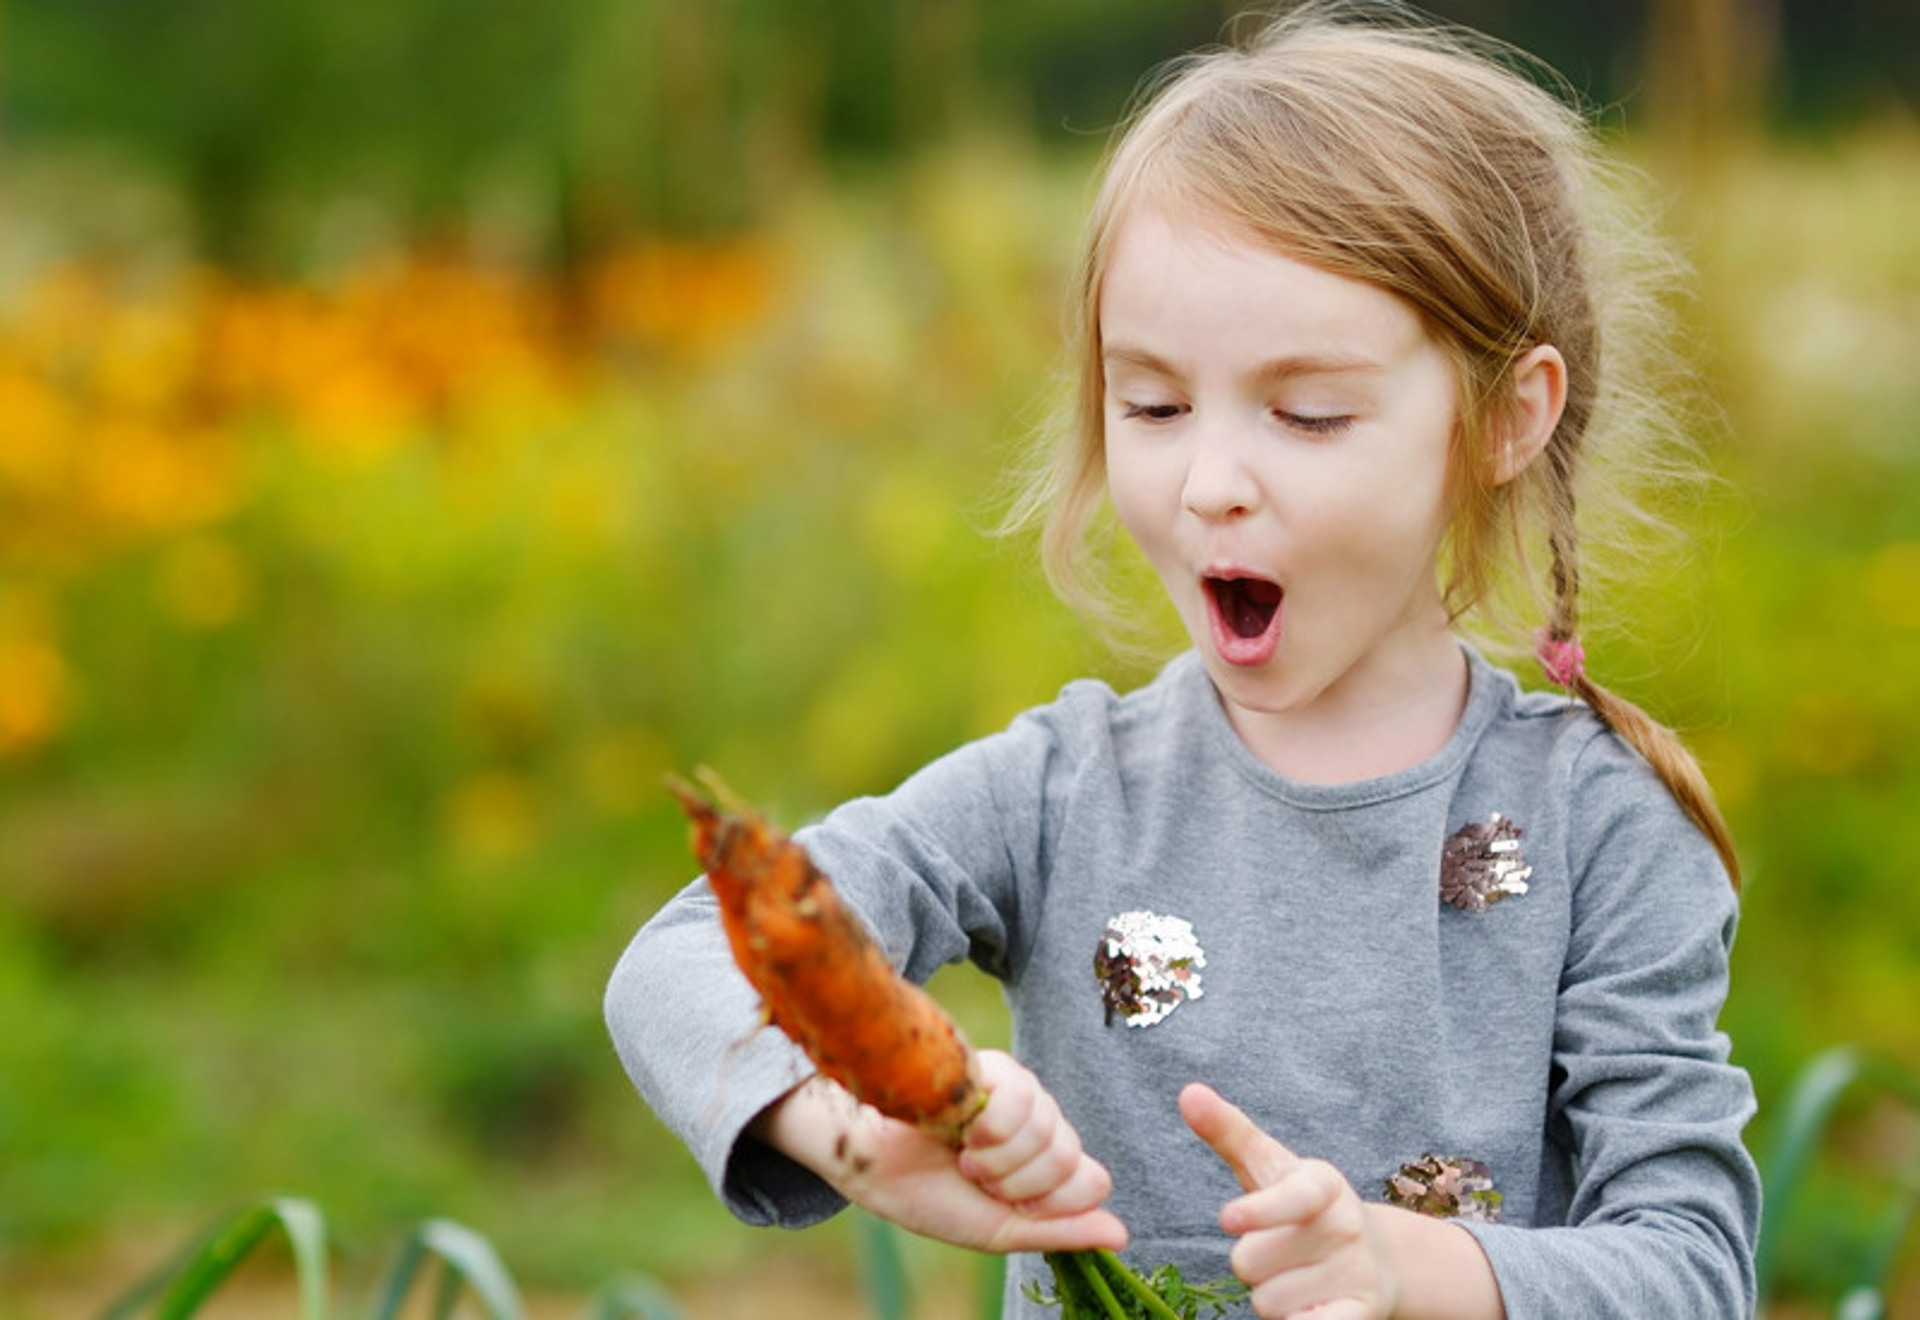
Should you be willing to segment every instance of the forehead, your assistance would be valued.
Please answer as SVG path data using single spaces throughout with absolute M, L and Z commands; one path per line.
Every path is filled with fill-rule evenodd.
M 1098 323 L 1103 350 L 1117 341 L 1158 352 L 1154 345 L 1175 343 L 1188 335 L 1205 335 L 1213 350 L 1242 348 L 1265 355 L 1309 353 L 1372 359 L 1397 358 L 1430 342 L 1423 319 L 1411 303 L 1383 287 L 1313 265 L 1227 219 L 1190 209 L 1145 204 L 1127 209 L 1113 229 L 1096 291 Z

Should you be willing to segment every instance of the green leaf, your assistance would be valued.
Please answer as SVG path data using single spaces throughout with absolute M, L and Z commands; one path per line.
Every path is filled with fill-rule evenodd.
M 1061 1305 L 1064 1320 L 1086 1317 L 1093 1320 L 1192 1320 L 1219 1315 L 1248 1296 L 1246 1287 L 1233 1278 L 1204 1284 L 1189 1284 L 1176 1266 L 1166 1263 L 1143 1278 L 1111 1250 L 1045 1253 L 1044 1258 L 1052 1273 L 1054 1285 L 1051 1295 L 1035 1284 L 1022 1291 L 1035 1302 Z
M 437 1257 L 445 1270 L 437 1298 L 437 1316 L 450 1316 L 463 1284 L 478 1298 L 490 1320 L 523 1320 L 524 1310 L 513 1280 L 487 1239 L 473 1230 L 449 1220 L 434 1218 L 423 1222 L 410 1234 L 388 1279 L 376 1316 L 377 1320 L 395 1320 L 417 1274 L 430 1257 Z
M 1806 1173 L 1825 1142 L 1843 1096 L 1858 1084 L 1889 1093 L 1911 1110 L 1920 1111 L 1920 1077 L 1855 1045 L 1842 1045 L 1823 1051 L 1800 1070 L 1788 1095 L 1763 1180 L 1768 1193 L 1756 1257 L 1756 1273 L 1761 1299 L 1768 1299 L 1780 1250 L 1781 1225 L 1788 1222 L 1788 1212 L 1801 1194 Z M 1861 1267 L 1857 1286 L 1849 1293 L 1845 1304 L 1858 1309 L 1882 1293 L 1898 1262 L 1899 1248 L 1920 1207 L 1920 1163 L 1910 1168 Z
M 107 1311 L 103 1320 L 125 1320 L 141 1312 L 154 1297 L 160 1297 L 155 1310 L 158 1320 L 187 1320 L 277 1227 L 286 1233 L 294 1260 L 302 1320 L 326 1320 L 328 1305 L 327 1249 L 324 1218 L 316 1206 L 301 1198 L 274 1198 L 245 1208 L 221 1222 L 176 1260 L 133 1288 Z
M 862 1275 L 870 1308 L 878 1320 L 906 1320 L 911 1311 L 911 1289 L 896 1230 L 889 1222 L 864 1214 L 858 1221 Z
M 663 1287 L 650 1278 L 638 1275 L 623 1275 L 605 1284 L 589 1304 L 586 1320 L 682 1320 L 681 1312 Z

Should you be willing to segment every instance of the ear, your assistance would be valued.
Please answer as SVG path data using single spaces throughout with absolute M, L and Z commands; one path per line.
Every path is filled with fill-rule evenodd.
M 1565 361 L 1559 351 L 1551 345 L 1541 343 L 1519 358 L 1512 369 L 1510 393 L 1489 438 L 1493 484 L 1502 486 L 1521 474 L 1543 451 L 1558 424 L 1565 406 L 1567 389 Z

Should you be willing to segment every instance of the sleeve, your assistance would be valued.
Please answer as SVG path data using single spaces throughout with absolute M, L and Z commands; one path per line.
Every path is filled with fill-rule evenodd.
M 1509 1317 L 1751 1316 L 1756 1305 L 1753 1258 L 1760 1214 L 1761 1180 L 1740 1136 L 1756 1105 L 1748 1076 L 1729 1061 L 1730 1044 L 1716 1026 L 1726 993 L 1738 902 L 1717 855 L 1646 764 L 1610 734 L 1594 739 L 1575 763 L 1569 873 L 1577 877 L 1569 944 L 1558 998 L 1547 1139 L 1569 1154 L 1573 1182 L 1566 1227 L 1471 1225 L 1494 1269 Z
M 688 1147 L 724 1204 L 747 1224 L 799 1227 L 827 1218 L 845 1204 L 822 1180 L 743 1133 L 758 1112 L 813 1074 L 812 1064 L 779 1031 L 762 1025 L 756 995 L 729 955 L 713 893 L 703 877 L 684 889 L 643 925 L 620 958 L 605 994 L 606 1019 L 618 1054 L 645 1103 Z M 920 982 L 944 964 L 966 957 L 1003 976 L 1018 918 L 1017 892 L 1037 873 L 1044 847 L 1043 780 L 1057 757 L 1048 722 L 1027 716 L 1006 731 L 962 748 L 923 769 L 886 797 L 855 800 L 795 835 L 898 968 Z

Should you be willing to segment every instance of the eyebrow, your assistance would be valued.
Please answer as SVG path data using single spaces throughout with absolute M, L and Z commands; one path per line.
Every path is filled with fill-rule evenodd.
M 1260 364 L 1254 375 L 1263 380 L 1278 380 L 1293 376 L 1367 373 L 1385 370 L 1385 364 L 1366 355 L 1333 353 L 1305 353 L 1277 357 Z M 1182 374 L 1174 364 L 1151 351 L 1122 344 L 1104 347 L 1102 351 L 1102 363 L 1138 367 L 1160 375 L 1178 376 Z

